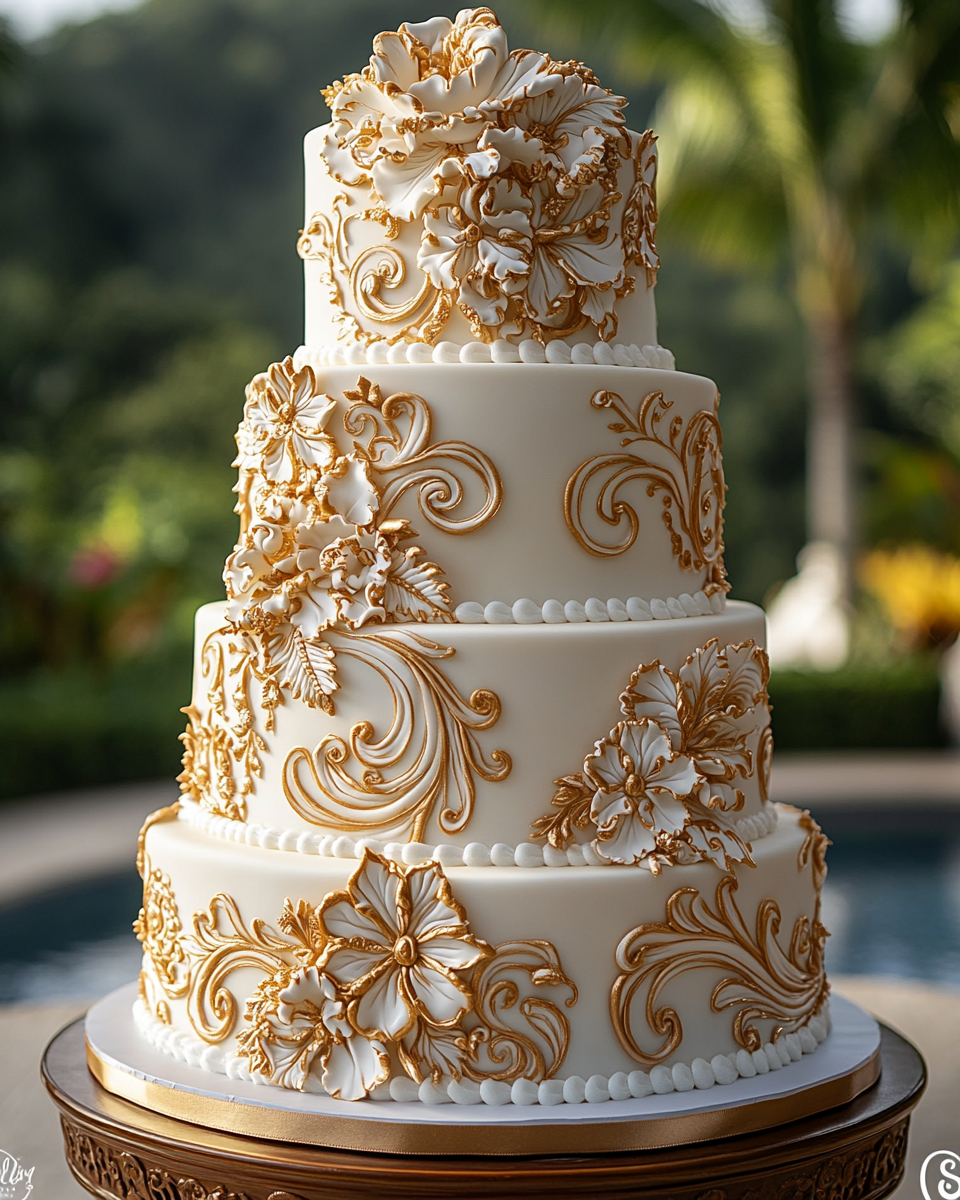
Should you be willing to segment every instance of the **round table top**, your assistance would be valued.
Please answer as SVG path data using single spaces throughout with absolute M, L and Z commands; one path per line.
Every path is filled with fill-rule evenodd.
M 448 1198 L 561 1196 L 668 1197 L 673 1200 L 875 1200 L 890 1195 L 902 1179 L 909 1116 L 926 1086 L 924 1061 L 912 1045 L 891 1029 L 881 1025 L 881 1074 L 878 1082 L 849 1103 L 805 1119 L 757 1133 L 669 1149 L 590 1154 L 514 1157 L 431 1157 L 357 1152 L 270 1141 L 219 1132 L 157 1114 L 105 1091 L 87 1069 L 82 1019 L 55 1036 L 43 1057 L 43 1079 L 61 1113 L 68 1161 L 78 1181 L 94 1195 L 135 1200 L 322 1200 L 363 1197 Z

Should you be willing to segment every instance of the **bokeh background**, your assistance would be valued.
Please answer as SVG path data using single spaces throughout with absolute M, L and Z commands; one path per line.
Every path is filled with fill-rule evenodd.
M 320 88 L 366 60 L 375 33 L 452 6 L 380 0 L 0 0 L 0 802 L 0 998 L 0 1024 L 12 1086 L 0 1096 L 0 1142 L 26 1158 L 48 1152 L 56 1135 L 42 1096 L 22 1102 L 42 1044 L 61 1019 L 136 970 L 137 879 L 128 863 L 141 813 L 173 798 L 190 677 L 194 610 L 222 593 L 220 568 L 234 541 L 232 445 L 248 379 L 301 342 L 302 134 L 327 118 Z M 960 760 L 951 746 L 943 680 L 960 627 L 960 3 L 956 0 L 503 0 L 495 6 L 512 42 L 587 61 L 606 85 L 629 97 L 628 123 L 660 132 L 659 335 L 681 368 L 719 381 L 727 483 L 726 560 L 735 596 L 774 606 L 786 599 L 804 546 L 829 544 L 837 570 L 831 602 L 845 625 L 841 652 L 773 661 L 777 797 L 811 804 L 835 840 L 826 899 L 832 973 L 915 981 L 844 986 L 921 1040 L 960 1020 Z M 959 1127 L 960 1053 L 937 1041 L 935 1086 L 924 1116 L 931 1149 Z M 80 1195 L 54 1173 L 37 1196 Z
M 230 458 L 246 380 L 302 340 L 300 266 L 294 246 L 302 220 L 301 136 L 327 114 L 318 88 L 367 56 L 372 35 L 406 15 L 403 5 L 381 0 L 160 0 L 27 36 L 51 21 L 43 0 L 21 1 L 5 31 L 0 99 L 0 605 L 0 788 L 7 795 L 168 775 L 178 763 L 179 706 L 187 702 L 192 611 L 221 592 L 219 569 L 234 540 Z M 806 424 L 824 355 L 817 323 L 824 308 L 837 310 L 856 430 L 852 450 L 858 500 L 852 556 L 854 623 L 848 660 L 830 672 L 779 671 L 772 684 L 778 746 L 940 746 L 938 658 L 960 630 L 960 266 L 957 238 L 960 117 L 960 35 L 955 3 L 921 0 L 899 18 L 879 1 L 848 10 L 823 0 L 718 7 L 638 0 L 506 0 L 499 9 L 516 45 L 535 44 L 591 63 L 605 82 L 629 95 L 631 125 L 661 131 L 660 338 L 682 367 L 720 381 L 727 481 L 727 564 L 737 597 L 769 602 L 805 543 Z

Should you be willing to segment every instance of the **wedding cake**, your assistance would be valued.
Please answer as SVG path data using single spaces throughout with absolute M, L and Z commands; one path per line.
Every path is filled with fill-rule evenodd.
M 820 902 L 826 840 L 808 814 L 769 801 L 770 733 L 763 612 L 726 598 L 722 532 L 724 493 L 717 388 L 709 379 L 679 372 L 655 333 L 657 139 L 626 127 L 623 101 L 581 64 L 514 50 L 492 11 L 477 8 L 379 35 L 368 66 L 326 89 L 331 121 L 306 135 L 306 218 L 298 246 L 306 277 L 305 345 L 252 380 L 237 437 L 239 539 L 225 566 L 226 599 L 199 610 L 180 802 L 151 816 L 141 836 L 143 966 L 134 1016 L 141 1038 L 199 1070 L 351 1102 L 543 1106 L 625 1100 L 727 1084 L 786 1067 L 815 1051 L 829 1031 Z

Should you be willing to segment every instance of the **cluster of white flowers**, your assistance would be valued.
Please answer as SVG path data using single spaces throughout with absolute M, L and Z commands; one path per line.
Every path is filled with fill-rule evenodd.
M 509 52 L 505 33 L 490 9 L 461 10 L 455 21 L 440 17 L 378 36 L 369 66 L 325 90 L 332 117 L 323 152 L 328 169 L 345 186 L 370 186 L 384 223 L 423 220 L 418 265 L 434 286 L 450 294 L 484 341 L 528 328 L 542 342 L 592 324 L 604 339 L 615 334 L 614 301 L 630 287 L 621 235 L 610 222 L 611 207 L 622 197 L 616 190 L 618 167 L 631 148 L 621 111 L 626 101 L 600 86 L 593 73 L 578 62 L 555 62 L 545 54 L 524 50 Z
M 638 668 L 619 700 L 624 719 L 596 743 L 593 753 L 585 757 L 582 772 L 560 779 L 553 803 L 561 810 L 538 819 L 533 828 L 557 847 L 571 840 L 574 827 L 597 829 L 592 847 L 601 858 L 613 863 L 642 864 L 656 872 L 664 865 L 711 861 L 726 871 L 739 862 L 751 862 L 749 847 L 736 825 L 746 797 L 737 782 L 765 768 L 759 748 L 769 721 L 766 688 L 769 672 L 766 653 L 752 641 L 721 647 L 714 638 L 687 659 L 677 674 L 657 662 Z
M 375 479 L 378 462 L 355 440 L 349 452 L 342 454 L 329 426 L 337 401 L 321 392 L 311 366 L 297 370 L 289 358 L 256 377 L 248 387 L 244 419 L 237 433 L 240 504 L 243 526 L 237 546 L 226 561 L 224 572 L 230 622 L 259 634 L 273 670 L 281 672 L 277 683 L 308 703 L 332 712 L 332 693 L 337 689 L 333 650 L 320 637 L 335 622 L 353 630 L 392 618 L 406 620 L 450 618 L 445 584 L 436 565 L 421 560 L 419 548 L 403 544 L 416 534 L 405 520 L 381 517 L 382 488 Z
M 390 1070 L 389 1046 L 394 1048 L 407 1073 L 418 1082 L 433 1076 L 460 1078 L 469 1047 L 461 1022 L 474 1003 L 472 991 L 459 975 L 493 954 L 493 948 L 472 934 L 464 911 L 453 896 L 442 870 L 435 864 L 404 868 L 368 852 L 344 891 L 332 893 L 304 920 L 283 920 L 284 929 L 303 941 L 297 956 L 303 960 L 264 980 L 247 1004 L 247 1026 L 238 1039 L 240 1050 L 255 1072 L 284 1087 L 309 1090 L 319 1084 L 332 1096 L 345 1100 L 359 1100 L 388 1078 Z

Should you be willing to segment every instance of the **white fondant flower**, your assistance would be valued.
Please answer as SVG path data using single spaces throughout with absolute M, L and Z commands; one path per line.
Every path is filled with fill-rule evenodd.
M 247 1004 L 251 1027 L 241 1035 L 240 1045 L 255 1067 L 275 1084 L 305 1091 L 312 1075 L 317 1076 L 328 1094 L 343 1100 L 360 1100 L 389 1075 L 389 1059 L 383 1043 L 357 1035 L 347 1019 L 344 1004 L 332 980 L 315 966 L 306 966 L 265 981 Z
M 238 443 L 247 460 L 255 454 L 263 477 L 274 482 L 288 482 L 299 479 L 302 465 L 325 468 L 332 462 L 337 452 L 335 441 L 323 430 L 336 405 L 333 399 L 319 392 L 313 369 L 307 365 L 297 372 L 290 357 L 279 363 L 272 364 L 267 373 L 256 376 L 248 387 L 244 416 L 245 431 Z
M 297 531 L 297 549 L 296 563 L 302 582 L 298 590 L 299 608 L 291 612 L 290 619 L 308 638 L 317 636 L 323 629 L 338 619 L 345 621 L 351 628 L 358 628 L 367 623 L 384 620 L 383 594 L 391 562 L 391 548 L 386 537 L 379 532 L 330 539 L 330 528 L 324 523 L 300 527 Z
M 343 892 L 330 894 L 318 912 L 329 939 L 322 962 L 323 970 L 333 978 L 350 1002 L 350 1019 L 356 1029 L 369 1037 L 398 1040 L 411 1031 L 420 1020 L 439 1027 L 454 1027 L 472 1006 L 472 993 L 455 973 L 469 968 L 491 953 L 490 948 L 471 934 L 464 911 L 454 899 L 442 869 L 435 863 L 405 868 L 369 852 Z
M 582 289 L 579 304 L 581 311 L 601 329 L 613 305 L 616 287 L 622 283 L 624 267 L 620 235 L 608 223 L 609 198 L 599 183 L 583 185 L 569 203 L 555 192 L 548 179 L 533 184 L 531 191 L 532 201 L 533 251 L 525 298 L 526 307 L 531 318 L 545 326 L 567 324 L 569 302 L 578 288 Z
M 325 504 L 348 524 L 363 527 L 373 524 L 379 509 L 380 499 L 378 490 L 370 477 L 369 463 L 354 455 L 340 457 L 321 477 L 320 488 Z
M 590 815 L 598 830 L 597 851 L 611 862 L 638 863 L 657 848 L 657 834 L 674 834 L 682 831 L 689 818 L 688 810 L 682 799 L 697 787 L 700 780 L 690 759 L 673 751 L 667 733 L 654 722 L 646 719 L 637 723 L 621 721 L 606 738 L 597 742 L 595 752 L 584 761 L 584 776 L 595 789 Z
M 489 178 L 499 168 L 497 149 L 477 144 L 491 122 L 484 105 L 500 111 L 553 86 L 559 78 L 549 72 L 547 56 L 526 50 L 509 55 L 505 33 L 489 9 L 462 10 L 454 23 L 441 17 L 419 24 L 403 24 L 397 32 L 379 35 L 368 67 L 325 92 L 333 117 L 325 142 L 324 158 L 335 177 L 350 185 L 369 180 L 390 215 L 405 221 L 416 219 L 447 182 L 462 174 L 474 180 Z
M 418 255 L 418 264 L 436 287 L 457 292 L 458 305 L 482 325 L 496 326 L 502 323 L 509 296 L 522 290 L 529 270 L 530 231 L 529 216 L 531 204 L 515 181 L 499 178 L 487 184 L 478 184 L 462 188 L 457 204 L 448 204 L 426 212 L 424 218 L 425 230 Z
M 620 134 L 624 127 L 622 109 L 626 101 L 600 86 L 591 72 L 575 64 L 563 64 L 561 77 L 552 89 L 529 99 L 511 114 L 518 130 L 541 143 L 541 161 L 554 165 L 558 169 L 557 190 L 569 197 L 577 186 L 594 180 L 603 163 L 609 138 Z M 495 138 L 492 145 L 499 146 Z

